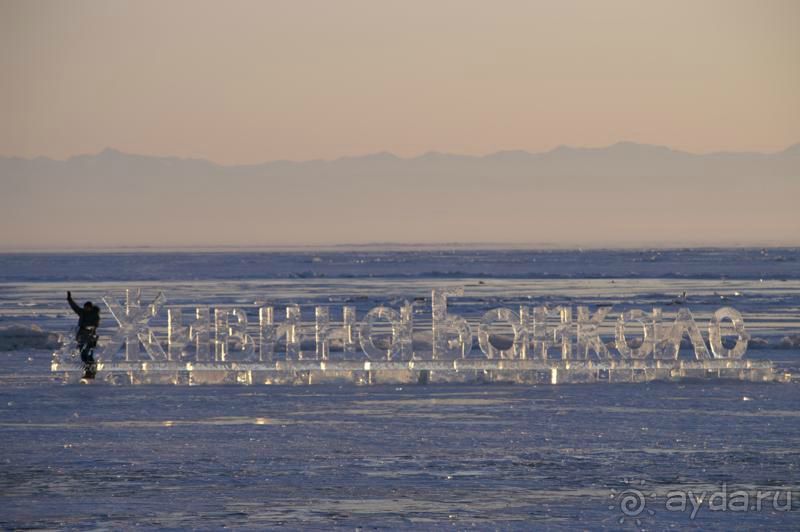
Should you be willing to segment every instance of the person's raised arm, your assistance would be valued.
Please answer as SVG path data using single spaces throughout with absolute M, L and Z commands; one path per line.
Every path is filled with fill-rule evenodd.
M 76 304 L 72 298 L 71 293 L 69 290 L 67 293 L 67 300 L 69 304 L 72 309 L 76 314 L 81 315 L 82 313 L 82 309 Z

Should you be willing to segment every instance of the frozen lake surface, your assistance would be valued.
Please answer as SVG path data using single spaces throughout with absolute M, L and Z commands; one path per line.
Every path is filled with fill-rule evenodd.
M 529 528 L 741 528 L 796 529 L 800 526 L 800 393 L 796 384 L 715 383 L 531 386 L 489 385 L 255 387 L 60 385 L 49 373 L 50 353 L 25 349 L 0 353 L 0 528 L 250 527 Z M 0 255 L 0 325 L 36 325 L 45 330 L 66 332 L 74 319 L 62 298 L 68 288 L 79 298 L 97 300 L 105 292 L 135 285 L 149 293 L 164 289 L 171 304 L 252 305 L 256 300 L 300 304 L 311 313 L 315 304 L 355 304 L 360 315 L 371 306 L 426 295 L 435 286 L 465 286 L 466 296 L 453 302 L 452 312 L 472 318 L 501 303 L 613 304 L 616 309 L 666 307 L 684 290 L 691 310 L 700 317 L 727 303 L 742 311 L 749 331 L 765 343 L 745 356 L 776 360 L 781 367 L 797 372 L 799 350 L 782 346 L 781 339 L 800 333 L 800 279 L 797 249 L 749 250 L 536 252 L 520 251 L 261 253 Z M 724 489 L 729 493 L 739 490 L 780 492 L 776 503 L 766 497 L 760 509 L 712 511 L 707 497 Z M 683 512 L 665 507 L 672 490 L 708 494 L 693 519 L 691 502 Z M 623 497 L 642 492 L 645 508 L 636 516 L 621 512 Z
M 7 527 L 131 527 L 309 526 L 474 527 L 583 526 L 617 528 L 622 514 L 616 496 L 631 487 L 642 491 L 653 514 L 640 516 L 647 527 L 682 526 L 725 529 L 737 527 L 797 528 L 800 450 L 800 398 L 795 385 L 695 384 L 537 386 L 281 387 L 64 386 L 42 382 L 37 385 L 7 384 L 0 390 L 3 457 L 0 467 L 0 525 Z M 726 482 L 730 489 L 794 489 L 794 511 L 713 512 L 703 507 L 691 521 L 690 512 L 667 512 L 663 504 L 670 490 L 716 491 Z

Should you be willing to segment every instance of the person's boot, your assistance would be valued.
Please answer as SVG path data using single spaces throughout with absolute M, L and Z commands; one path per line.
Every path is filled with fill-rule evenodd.
M 94 379 L 96 375 L 96 363 L 91 353 L 88 353 L 84 360 L 84 372 L 83 379 Z

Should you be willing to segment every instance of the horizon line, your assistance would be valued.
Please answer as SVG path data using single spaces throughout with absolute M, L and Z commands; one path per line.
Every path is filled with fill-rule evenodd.
M 31 253 L 128 253 L 136 252 L 219 253 L 228 251 L 245 252 L 315 251 L 319 252 L 334 251 L 354 251 L 361 250 L 376 251 L 397 249 L 404 250 L 477 250 L 573 251 L 624 250 L 729 249 L 783 249 L 800 247 L 800 241 L 790 242 L 764 241 L 758 242 L 668 242 L 654 243 L 632 242 L 607 242 L 603 244 L 561 244 L 552 242 L 526 243 L 502 242 L 392 242 L 309 244 L 259 244 L 247 245 L 225 244 L 195 245 L 104 245 L 88 247 L 84 246 L 37 246 L 23 247 L 15 246 L 7 247 L 0 245 L 0 254 Z
M 55 158 L 43 155 L 28 157 L 9 155 L 0 155 L 0 159 L 7 160 L 37 161 L 42 159 L 55 162 L 68 162 L 80 158 L 97 157 L 107 153 L 167 160 L 192 161 L 209 163 L 219 167 L 257 166 L 268 164 L 283 163 L 297 164 L 321 162 L 326 163 L 374 157 L 388 157 L 402 161 L 412 161 L 432 156 L 458 157 L 469 159 L 482 159 L 505 154 L 523 154 L 533 156 L 542 156 L 565 150 L 584 151 L 600 151 L 627 146 L 653 148 L 691 156 L 738 155 L 748 155 L 771 156 L 783 154 L 800 146 L 800 141 L 790 144 L 784 148 L 776 151 L 750 151 L 722 150 L 706 152 L 692 152 L 660 144 L 652 144 L 627 140 L 621 140 L 611 144 L 600 146 L 580 146 L 561 144 L 545 151 L 530 151 L 523 149 L 506 149 L 475 155 L 429 150 L 417 155 L 404 157 L 387 150 L 364 153 L 360 155 L 345 155 L 334 158 L 290 159 L 275 159 L 252 163 L 222 163 L 203 157 L 184 157 L 173 155 L 161 155 L 140 153 L 125 151 L 109 146 L 95 153 L 81 153 L 72 155 L 66 158 Z

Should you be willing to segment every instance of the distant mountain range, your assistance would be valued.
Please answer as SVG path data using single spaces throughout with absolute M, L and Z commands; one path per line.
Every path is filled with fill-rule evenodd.
M 452 171 L 474 175 L 499 172 L 503 174 L 518 173 L 530 176 L 663 176 L 706 175 L 710 172 L 728 176 L 758 173 L 762 175 L 797 175 L 800 142 L 776 153 L 738 152 L 718 152 L 706 154 L 696 154 L 661 146 L 624 142 L 601 148 L 579 148 L 562 146 L 546 152 L 534 153 L 521 150 L 503 151 L 483 156 L 472 156 L 431 152 L 412 158 L 402 158 L 386 152 L 328 160 L 291 161 L 281 160 L 249 165 L 221 165 L 202 159 L 189 159 L 131 154 L 108 148 L 96 154 L 75 156 L 65 160 L 55 160 L 44 157 L 29 159 L 0 157 L 0 174 L 4 177 L 83 176 L 100 172 L 116 176 L 145 177 L 155 175 L 207 175 L 244 176 L 248 175 L 275 176 L 302 176 L 339 175 L 379 171 L 391 174 L 416 174 L 432 172 L 441 177 Z
M 252 165 L 220 165 L 205 160 L 135 155 L 108 149 L 94 155 L 75 156 L 67 160 L 0 158 L 0 222 L 4 228 L 1 247 L 117 245 L 243 245 L 362 242 L 553 242 L 571 245 L 684 242 L 688 243 L 797 242 L 800 228 L 797 205 L 800 194 L 800 143 L 773 154 L 730 152 L 694 154 L 659 146 L 623 142 L 602 148 L 560 147 L 548 152 L 504 151 L 480 157 L 431 152 L 414 158 L 400 158 L 389 153 L 302 162 L 276 161 Z

